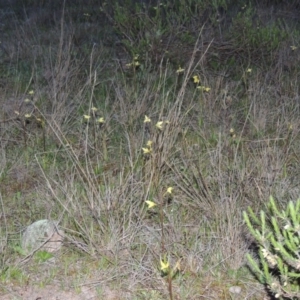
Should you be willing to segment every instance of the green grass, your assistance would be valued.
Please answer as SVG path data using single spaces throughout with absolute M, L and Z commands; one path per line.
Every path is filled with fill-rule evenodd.
M 89 42 L 95 32 L 96 20 L 89 22 L 84 18 L 70 23 L 67 16 L 50 29 L 41 29 L 34 23 L 13 19 L 19 26 L 10 26 L 10 32 L 23 35 L 18 54 L 12 53 L 0 77 L 6 84 L 0 86 L 1 94 L 0 105 L 7 108 L 0 112 L 1 141 L 0 198 L 1 209 L 0 250 L 4 253 L 0 267 L 0 288 L 7 283 L 46 285 L 59 278 L 62 284 L 79 290 L 82 283 L 91 282 L 98 288 L 100 297 L 103 283 L 119 295 L 117 299 L 169 299 L 170 293 L 166 277 L 161 276 L 160 261 L 166 254 L 172 268 L 180 261 L 178 273 L 172 280 L 173 299 L 236 299 L 229 292 L 230 287 L 236 285 L 243 289 L 238 299 L 262 299 L 264 291 L 247 268 L 245 254 L 251 250 L 251 239 L 243 222 L 242 213 L 249 205 L 256 211 L 260 210 L 271 193 L 279 202 L 286 203 L 299 195 L 299 128 L 298 71 L 287 73 L 284 65 L 273 64 L 262 56 L 257 61 L 258 43 L 264 39 L 265 30 L 255 33 L 248 21 L 245 34 L 224 45 L 219 44 L 219 30 L 214 19 L 205 28 L 193 18 L 184 19 L 187 12 L 191 14 L 198 12 L 199 6 L 192 9 L 176 4 L 177 15 L 171 16 L 161 7 L 162 20 L 151 27 L 152 22 L 160 18 L 151 7 L 145 12 L 142 7 L 128 9 L 124 15 L 111 15 L 110 6 L 106 7 L 105 15 L 115 20 L 114 28 L 109 22 L 102 30 L 115 33 L 119 42 L 111 46 L 101 42 L 94 46 Z M 59 220 L 67 235 L 62 252 L 55 256 L 55 266 L 49 271 L 46 266 L 48 255 L 40 252 L 22 264 L 22 254 L 17 249 L 21 229 L 37 220 L 47 218 Z M 290 50 L 291 45 L 298 45 L 299 40 L 291 41 L 285 32 L 279 32 L 275 24 L 270 23 L 279 40 L 269 50 L 274 57 L 280 53 L 293 56 L 295 52 Z M 26 124 L 24 101 L 27 97 L 34 106 L 30 124 Z M 135 69 L 125 67 L 139 53 L 140 67 Z M 84 28 L 80 45 L 71 28 Z M 199 90 L 192 79 L 195 74 L 201 78 L 198 86 L 211 88 L 207 92 Z M 151 153 L 145 155 L 142 149 L 150 139 L 153 143 Z M 249 48 L 243 56 L 236 45 L 238 41 Z M 14 47 L 13 39 L 5 37 L 5 47 Z M 171 198 L 164 197 L 167 187 L 174 187 Z M 156 202 L 158 207 L 148 209 L 145 200 Z M 160 120 L 164 122 L 161 131 L 155 126 Z M 129 22 L 136 13 L 140 14 L 135 23 Z M 242 11 L 234 24 L 243 22 Z M 41 278 L 35 279 L 42 269 L 46 272 Z M 222 56 L 229 57 L 233 53 L 233 60 L 222 60 Z M 175 73 L 180 66 L 185 70 L 183 74 Z M 151 119 L 151 123 L 144 123 L 145 114 Z M 251 17 L 256 10 L 252 7 L 248 13 Z M 105 121 L 102 125 L 97 121 L 102 116 Z M 214 11 L 204 0 L 203 5 Z M 216 40 L 208 34 L 210 29 Z

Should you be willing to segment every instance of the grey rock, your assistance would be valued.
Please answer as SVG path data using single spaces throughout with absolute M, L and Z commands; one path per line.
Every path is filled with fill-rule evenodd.
M 64 236 L 64 232 L 58 228 L 58 222 L 44 219 L 46 220 L 39 220 L 28 226 L 22 236 L 21 243 L 22 248 L 26 255 L 36 250 L 43 250 L 51 253 L 56 252 L 61 248 Z

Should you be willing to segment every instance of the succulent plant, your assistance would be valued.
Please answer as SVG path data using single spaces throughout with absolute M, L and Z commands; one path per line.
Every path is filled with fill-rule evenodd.
M 258 280 L 268 288 L 271 293 L 275 295 L 275 298 L 284 299 L 300 299 L 300 205 L 300 198 L 296 202 L 290 201 L 285 210 L 280 211 L 277 206 L 273 197 L 271 195 L 267 208 L 267 212 L 263 211 L 260 212 L 260 217 L 256 216 L 251 208 L 248 208 L 248 212 L 243 212 L 245 223 L 258 244 L 259 252 L 259 261 L 252 256 L 254 255 L 247 254 L 249 265 Z

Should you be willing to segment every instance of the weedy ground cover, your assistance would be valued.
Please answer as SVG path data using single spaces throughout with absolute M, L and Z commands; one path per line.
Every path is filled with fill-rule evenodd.
M 261 299 L 268 296 L 263 285 L 259 284 L 247 266 L 246 253 L 256 253 L 255 245 L 241 214 L 250 206 L 256 212 L 263 208 L 268 197 L 272 194 L 282 206 L 299 196 L 299 74 L 298 61 L 299 28 L 279 20 L 269 23 L 259 13 L 268 11 L 268 6 L 259 8 L 241 5 L 237 11 L 227 2 L 213 6 L 207 2 L 188 1 L 188 5 L 173 3 L 143 5 L 129 1 L 126 5 L 114 1 L 97 5 L 91 1 L 83 8 L 79 2 L 64 8 L 33 2 L 31 9 L 25 8 L 26 14 L 3 9 L 3 37 L 1 41 L 0 100 L 1 151 L 0 188 L 1 217 L 0 238 L 1 263 L 0 286 L 4 294 L 10 284 L 44 286 L 54 282 L 62 288 L 71 287 L 79 291 L 83 284 L 96 288 L 100 299 L 105 296 L 107 287 L 114 292 L 115 299 Z M 58 219 L 66 234 L 63 250 L 54 258 L 43 252 L 31 257 L 24 257 L 19 242 L 24 227 L 40 219 Z M 235 18 L 230 24 L 223 10 Z

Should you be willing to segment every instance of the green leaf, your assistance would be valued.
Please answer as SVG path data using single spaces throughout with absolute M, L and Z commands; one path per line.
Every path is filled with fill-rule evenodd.
M 282 236 L 281 232 L 277 223 L 277 219 L 274 217 L 272 217 L 271 220 L 271 222 L 273 226 L 274 232 L 275 230 L 275 235 L 278 241 L 282 240 Z
M 260 225 L 260 221 L 254 213 L 251 207 L 248 207 L 248 212 L 251 218 L 252 220 L 253 218 L 254 223 L 258 225 Z
M 248 214 L 244 211 L 243 214 L 244 220 L 247 226 L 250 231 L 250 232 L 253 236 L 257 238 L 257 233 L 254 229 L 249 218 Z
M 292 222 L 295 227 L 298 225 L 297 215 L 296 214 L 296 210 L 293 202 L 291 200 L 288 205 L 289 213 L 290 217 L 291 215 Z
M 35 255 L 35 259 L 39 262 L 44 262 L 52 258 L 53 256 L 53 254 L 43 250 L 36 252 Z
M 281 214 L 278 210 L 274 200 L 273 196 L 270 196 L 269 201 L 270 208 L 273 212 L 274 214 L 280 216 Z
M 247 252 L 246 257 L 249 263 L 249 266 L 254 273 L 257 277 L 260 282 L 260 283 L 264 284 L 265 282 L 265 278 L 264 274 L 257 263 L 249 253 L 248 254 Z

